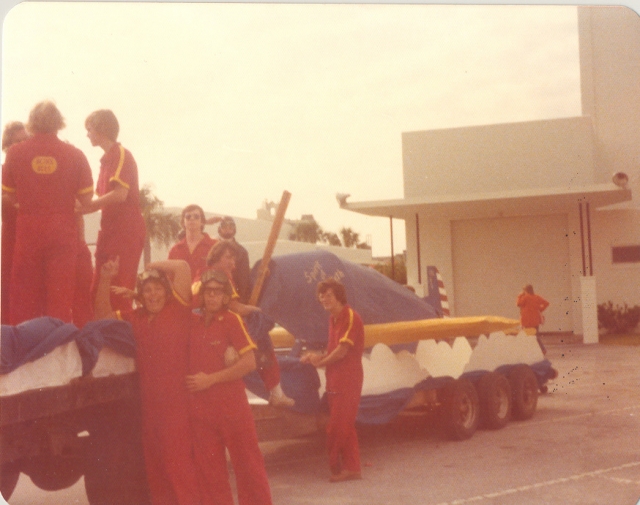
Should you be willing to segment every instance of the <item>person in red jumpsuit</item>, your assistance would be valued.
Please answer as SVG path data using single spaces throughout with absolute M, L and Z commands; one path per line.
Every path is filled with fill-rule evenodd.
M 85 240 L 85 229 L 83 216 L 80 214 L 76 215 L 78 226 L 78 250 L 76 270 L 76 280 L 73 307 L 72 308 L 72 319 L 73 323 L 76 327 L 81 328 L 88 322 L 93 320 L 94 315 L 91 294 L 91 290 L 93 279 L 93 265 L 91 252 Z
M 208 268 L 224 272 L 227 276 L 232 286 L 232 294 L 228 309 L 244 318 L 255 311 L 261 311 L 258 307 L 242 303 L 233 280 L 233 273 L 235 269 L 238 250 L 235 242 L 220 240 L 211 250 L 207 259 Z M 296 402 L 285 394 L 281 386 L 281 379 L 280 368 L 270 339 L 266 342 L 258 342 L 258 372 L 265 386 L 269 392 L 269 403 L 276 407 L 292 407 Z M 198 284 L 196 284 L 193 293 L 198 289 Z
M 138 278 L 136 293 L 142 306 L 134 310 L 113 312 L 110 299 L 110 287 L 118 272 L 118 259 L 103 264 L 96 294 L 95 311 L 97 318 L 118 318 L 131 323 L 136 343 L 136 364 L 139 375 L 142 406 L 142 436 L 146 470 L 151 500 L 154 505 L 197 505 L 202 503 L 193 455 L 193 446 L 188 412 L 189 400 L 184 378 L 188 372 L 188 345 L 191 314 L 190 270 L 186 262 L 179 260 L 168 260 L 150 263 L 147 268 Z
M 184 238 L 180 240 L 170 249 L 168 259 L 181 259 L 187 261 L 191 269 L 192 281 L 200 274 L 199 273 L 205 270 L 207 266 L 206 262 L 208 253 L 217 241 L 209 236 L 204 230 L 206 220 L 203 209 L 199 205 L 192 204 L 183 209 L 181 215 L 181 226 L 185 233 Z
M 319 283 L 317 290 L 319 301 L 330 314 L 329 338 L 326 353 L 322 354 L 313 352 L 303 355 L 300 362 L 313 364 L 317 368 L 326 367 L 326 392 L 329 404 L 330 416 L 327 428 L 327 444 L 331 474 L 330 481 L 337 482 L 361 478 L 361 470 L 358 440 L 355 425 L 360 400 L 363 381 L 362 355 L 364 348 L 364 327 L 360 316 L 348 305 L 344 285 L 333 279 L 328 279 Z
M 60 140 L 56 133 L 65 126 L 63 116 L 53 102 L 45 101 L 37 104 L 30 112 L 27 128 L 32 137 L 10 147 L 7 151 L 3 176 L 3 196 L 19 206 L 16 221 L 16 239 L 11 277 L 10 296 L 10 323 L 15 325 L 40 316 L 51 316 L 71 323 L 78 245 L 78 233 L 75 213 L 76 199 L 82 204 L 89 203 L 93 194 L 93 181 L 88 161 L 82 152 L 68 143 Z
M 234 505 L 224 448 L 228 449 L 236 478 L 239 505 L 271 505 L 271 495 L 263 458 L 259 448 L 253 416 L 248 402 L 242 377 L 256 368 L 254 351 L 256 347 L 246 330 L 240 316 L 227 309 L 233 290 L 227 275 L 220 271 L 210 270 L 202 274 L 199 298 L 202 308 L 202 313 L 192 315 L 190 346 L 190 374 L 186 378 L 187 387 L 191 393 L 190 410 L 198 474 L 201 480 L 203 501 L 206 505 Z
M 86 134 L 92 145 L 101 147 L 105 152 L 100 161 L 100 170 L 96 187 L 98 198 L 91 201 L 81 212 L 88 213 L 102 209 L 101 223 L 95 251 L 95 265 L 92 292 L 95 297 L 101 266 L 110 259 L 119 257 L 120 267 L 117 278 L 112 279 L 114 284 L 133 291 L 144 246 L 146 228 L 140 205 L 138 171 L 136 163 L 131 153 L 118 142 L 119 124 L 115 114 L 110 110 L 96 110 L 85 119 Z M 112 294 L 112 307 L 124 310 L 131 308 L 131 299 Z
M 17 209 L 11 202 L 9 198 L 3 198 L 2 203 L 2 228 L 1 251 L 1 314 L 2 324 L 9 324 L 9 310 L 11 270 L 13 261 L 13 253 L 15 244 Z M 18 121 L 14 121 L 7 124 L 4 129 L 2 136 L 2 151 L 5 152 L 12 145 L 28 138 L 28 134 L 23 123 Z M 3 165 L 3 174 L 5 170 L 5 166 Z
M 549 306 L 549 302 L 539 295 L 535 294 L 531 284 L 528 284 L 523 287 L 522 292 L 518 295 L 516 304 L 520 309 L 521 326 L 524 328 L 531 328 L 535 329 L 537 340 L 544 355 L 547 351 L 539 335 L 539 326 L 543 323 L 544 319 L 542 312 Z

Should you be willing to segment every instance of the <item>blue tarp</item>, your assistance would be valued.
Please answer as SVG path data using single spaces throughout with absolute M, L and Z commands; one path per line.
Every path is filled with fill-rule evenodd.
M 373 269 L 343 260 L 328 251 L 309 252 L 279 256 L 272 259 L 269 264 L 269 275 L 264 285 L 259 304 L 265 314 L 297 338 L 306 342 L 309 347 L 321 348 L 326 346 L 328 331 L 328 316 L 318 301 L 316 295 L 317 282 L 333 277 L 342 282 L 345 286 L 349 303 L 362 317 L 364 324 L 373 324 L 426 319 L 438 317 L 431 305 L 403 286 L 395 282 Z M 260 262 L 253 269 L 252 275 L 255 281 Z
M 83 375 L 88 374 L 96 364 L 101 347 L 107 346 L 119 353 L 131 357 L 135 357 L 135 342 L 130 324 L 126 322 L 117 320 L 101 320 L 88 323 L 80 330 L 72 324 L 50 317 L 41 317 L 26 321 L 16 326 L 2 325 L 1 329 L 0 358 L 0 374 L 8 373 L 25 363 L 33 361 L 44 356 L 59 346 L 75 340 L 77 344 L 82 361 Z

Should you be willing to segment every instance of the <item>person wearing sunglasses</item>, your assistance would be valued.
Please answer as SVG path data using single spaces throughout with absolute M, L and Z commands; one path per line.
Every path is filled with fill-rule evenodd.
M 170 249 L 168 259 L 181 259 L 186 261 L 189 265 L 191 269 L 192 281 L 206 268 L 206 259 L 209 252 L 217 241 L 209 236 L 204 230 L 205 224 L 207 223 L 203 209 L 198 205 L 192 204 L 187 206 L 182 210 L 180 223 L 185 236 L 180 240 Z
M 152 504 L 183 505 L 197 505 L 202 504 L 193 455 L 193 444 L 188 412 L 189 408 L 188 392 L 184 384 L 184 378 L 188 373 L 188 355 L 189 327 L 191 319 L 191 274 L 188 264 L 182 260 L 169 260 L 153 262 L 137 277 L 136 296 L 140 306 L 134 310 L 113 310 L 110 298 L 110 286 L 118 274 L 118 258 L 106 261 L 102 266 L 96 293 L 95 314 L 97 319 L 117 318 L 131 323 L 136 344 L 136 364 L 139 375 L 142 411 L 142 438 L 146 472 Z

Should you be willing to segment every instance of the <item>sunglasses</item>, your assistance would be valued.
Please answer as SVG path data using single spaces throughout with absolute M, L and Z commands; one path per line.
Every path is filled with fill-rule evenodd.
M 184 215 L 184 219 L 187 220 L 188 220 L 192 219 L 197 220 L 201 219 L 201 215 L 198 213 L 188 213 Z

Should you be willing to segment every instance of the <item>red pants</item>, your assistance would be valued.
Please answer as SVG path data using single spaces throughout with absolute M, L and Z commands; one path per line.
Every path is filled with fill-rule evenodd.
M 135 289 L 140 260 L 144 245 L 144 235 L 134 235 L 109 236 L 100 231 L 98 238 L 95 256 L 96 262 L 91 293 L 94 301 L 102 265 L 112 258 L 119 257 L 119 273 L 112 280 L 112 285 L 125 287 L 131 290 Z M 114 311 L 132 309 L 132 300 L 122 296 L 111 294 L 111 306 Z
M 2 324 L 10 324 L 9 316 L 10 284 L 16 233 L 16 212 L 14 208 L 3 204 L 2 210 L 1 253 L 1 316 Z
M 230 412 L 230 406 L 223 403 L 217 404 L 215 414 L 208 419 L 192 419 L 196 463 L 201 484 L 201 488 L 204 505 L 234 505 L 228 474 L 225 447 L 228 449 L 236 478 L 239 505 L 271 505 L 271 495 L 263 458 L 259 448 L 254 422 L 249 405 L 244 398 L 233 407 L 234 412 Z
M 270 353 L 269 358 L 271 362 L 268 367 L 258 369 L 258 373 L 268 391 L 270 391 L 276 386 L 280 383 L 280 370 L 279 366 L 275 352 L 272 347 Z
M 194 459 L 193 458 L 191 433 L 188 418 L 188 408 L 185 402 L 174 402 L 167 398 L 164 408 L 154 408 L 143 402 L 143 442 L 146 470 L 150 494 L 153 505 L 200 505 L 202 501 L 200 495 Z
M 361 472 L 358 440 L 355 425 L 360 399 L 361 386 L 357 390 L 334 392 L 327 392 L 329 404 L 330 416 L 327 428 L 327 446 L 330 467 L 332 474 L 337 474 L 344 470 L 355 472 Z
M 92 320 L 94 315 L 91 293 L 92 280 L 93 276 L 93 265 L 90 250 L 85 242 L 80 242 L 78 252 L 76 270 L 76 281 L 73 308 L 73 322 L 76 327 L 81 328 L 88 322 Z
M 58 214 L 45 215 L 27 214 L 19 214 L 17 219 L 16 242 L 11 277 L 10 297 L 11 301 L 10 312 L 10 323 L 16 325 L 27 320 L 43 316 L 51 316 L 66 322 L 72 322 L 72 308 L 75 286 L 78 239 L 77 227 L 74 215 Z

